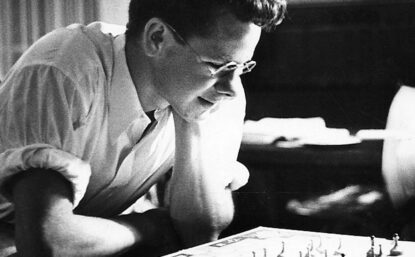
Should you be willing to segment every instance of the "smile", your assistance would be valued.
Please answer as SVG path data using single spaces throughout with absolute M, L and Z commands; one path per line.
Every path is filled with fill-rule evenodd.
M 216 104 L 214 103 L 213 103 L 201 97 L 198 97 L 199 101 L 201 102 L 203 106 L 207 107 L 211 107 Z

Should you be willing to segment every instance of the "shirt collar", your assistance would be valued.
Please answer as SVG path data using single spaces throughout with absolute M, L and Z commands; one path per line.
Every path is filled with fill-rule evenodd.
M 121 133 L 125 130 L 131 122 L 138 118 L 143 120 L 143 122 L 150 123 L 150 120 L 145 113 L 139 100 L 138 95 L 127 66 L 125 51 L 125 33 L 114 38 L 113 51 L 114 49 L 114 64 L 113 75 L 110 87 L 109 100 L 109 119 L 108 117 L 110 138 L 113 140 L 117 139 Z

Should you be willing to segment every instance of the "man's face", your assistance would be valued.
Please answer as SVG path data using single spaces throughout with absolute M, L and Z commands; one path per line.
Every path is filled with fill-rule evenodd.
M 241 22 L 229 14 L 221 16 L 217 19 L 216 32 L 206 38 L 204 37 L 193 37 L 186 41 L 189 45 L 177 43 L 166 51 L 165 57 L 156 70 L 154 85 L 158 94 L 183 118 L 189 121 L 202 119 L 211 112 L 217 109 L 222 101 L 228 100 L 235 97 L 239 94 L 243 94 L 243 88 L 239 75 L 235 72 L 230 72 L 222 76 L 211 76 L 210 70 L 215 70 L 222 65 L 230 61 L 241 63 L 251 60 L 256 46 L 259 40 L 261 32 L 260 27 L 250 23 L 245 23 Z

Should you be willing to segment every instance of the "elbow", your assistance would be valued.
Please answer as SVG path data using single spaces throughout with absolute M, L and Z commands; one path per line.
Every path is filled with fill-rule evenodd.
M 48 239 L 45 235 L 41 234 L 33 234 L 32 239 L 28 239 L 24 236 L 19 236 L 19 234 L 16 234 L 15 239 L 17 252 L 19 257 L 47 257 L 62 256 L 61 250 L 59 245 L 55 244 L 53 240 Z
M 82 247 L 77 242 L 71 235 L 70 229 L 65 222 L 58 224 L 55 222 L 50 220 L 46 222 L 42 222 L 35 228 L 28 231 L 24 231 L 24 234 L 20 233 L 16 233 L 15 240 L 16 238 L 16 245 L 18 256 L 27 257 L 38 257 L 73 256 L 79 256 L 79 253 L 83 251 Z
M 186 217 L 182 216 L 172 217 L 177 231 L 185 247 L 190 247 L 201 244 L 213 241 L 218 239 L 222 231 L 228 227 L 232 221 L 234 216 L 234 211 L 233 207 L 231 208 L 226 208 L 219 211 L 212 212 L 208 211 L 202 213 L 190 215 Z
M 71 245 L 71 243 L 66 242 L 66 244 L 59 243 L 54 239 L 47 239 L 43 238 L 41 239 L 35 240 L 31 246 L 25 246 L 21 244 L 16 239 L 16 246 L 17 252 L 19 257 L 56 257 L 65 256 L 69 257 L 73 256 L 74 257 L 79 256 L 79 254 L 83 252 L 82 247 Z M 35 247 L 34 244 L 38 244 Z
M 205 225 L 207 229 L 207 231 L 211 231 L 211 235 L 213 236 L 210 241 L 219 239 L 218 238 L 218 237 L 222 231 L 228 227 L 233 220 L 234 216 L 234 209 L 232 205 L 232 208 L 227 208 L 218 213 L 214 213 L 210 214 Z

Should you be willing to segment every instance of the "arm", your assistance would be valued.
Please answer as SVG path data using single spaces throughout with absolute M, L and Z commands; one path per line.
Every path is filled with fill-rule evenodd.
M 170 210 L 173 222 L 185 245 L 190 246 L 217 239 L 221 231 L 229 225 L 234 215 L 234 209 L 232 197 L 232 190 L 236 189 L 245 184 L 248 178 L 248 171 L 244 166 L 236 162 L 241 136 L 241 128 L 243 120 L 243 115 L 234 115 L 241 112 L 217 113 L 207 121 L 197 122 L 187 122 L 174 112 L 174 116 L 176 136 L 176 147 L 174 168 L 169 187 Z M 230 109 L 235 111 L 234 106 Z
M 73 194 L 68 182 L 57 172 L 37 169 L 25 172 L 15 183 L 13 187 L 13 197 L 16 215 L 16 245 L 19 256 L 108 256 L 121 253 L 135 246 L 154 246 L 162 240 L 161 236 L 167 234 L 173 234 L 167 225 L 166 216 L 152 215 L 151 212 L 121 216 L 113 219 L 106 219 L 77 215 L 73 214 L 71 198 Z

